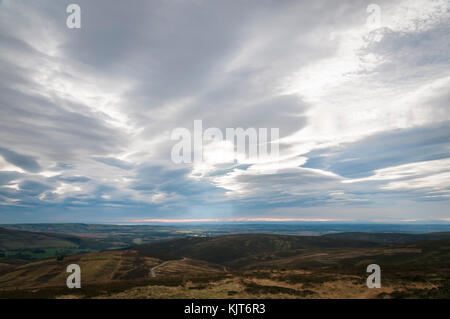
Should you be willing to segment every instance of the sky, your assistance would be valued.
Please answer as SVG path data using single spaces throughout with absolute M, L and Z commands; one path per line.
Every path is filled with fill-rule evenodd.
M 0 10 L 0 223 L 63 222 L 136 223 L 167 221 L 287 221 L 450 222 L 450 11 L 445 0 L 369 1 L 208 0 L 96 1 L 41 1 L 1 0 Z M 218 140 L 209 141 L 204 149 L 204 160 L 191 163 L 174 163 L 170 154 L 177 141 L 170 137 L 175 128 L 186 128 L 192 132 L 194 120 L 201 120 L 204 128 L 279 128 L 277 171 L 271 158 L 228 160 L 229 148 Z M 68 28 L 66 8 L 71 2 L 80 6 L 81 28 Z M 374 3 L 376 10 L 367 10 Z

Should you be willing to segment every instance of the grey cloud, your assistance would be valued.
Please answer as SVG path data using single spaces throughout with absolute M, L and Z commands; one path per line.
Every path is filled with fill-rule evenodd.
M 90 178 L 83 176 L 60 176 L 56 178 L 56 179 L 60 181 L 72 183 L 85 183 L 90 181 Z
M 336 177 L 326 176 L 308 169 L 296 168 L 290 169 L 283 169 L 273 174 L 245 174 L 239 175 L 234 179 L 246 193 L 245 198 L 240 198 L 238 193 L 231 196 L 235 201 L 235 205 L 242 207 L 246 206 L 255 208 L 258 207 L 267 209 L 268 205 L 271 207 L 315 206 L 326 205 L 336 202 L 334 197 L 327 194 L 335 190 L 342 190 L 346 193 L 350 194 L 351 190 L 341 184 L 341 179 Z M 345 203 L 352 203 L 349 199 Z
M 41 194 L 46 191 L 54 189 L 53 188 L 53 187 L 49 185 L 37 181 L 31 180 L 25 180 L 21 182 L 20 182 L 19 186 L 20 190 L 19 192 L 24 194 L 28 196 L 37 196 Z
M 0 186 L 3 185 L 8 184 L 8 183 L 21 177 L 23 174 L 16 172 L 7 172 L 1 171 L 0 174 Z
M 73 164 L 63 163 L 57 163 L 57 164 L 49 168 L 49 169 L 54 171 L 67 170 L 74 168 L 74 166 Z
M 21 154 L 15 152 L 6 148 L 2 147 L 0 147 L 0 155 L 7 161 L 27 171 L 32 172 L 38 172 L 42 169 L 41 168 L 39 164 L 34 157 Z
M 333 148 L 315 151 L 305 155 L 309 158 L 304 167 L 317 168 L 333 172 L 344 177 L 350 178 L 365 177 L 372 175 L 374 170 L 408 163 L 432 160 L 446 158 L 450 157 L 450 140 L 449 121 L 442 124 L 437 124 L 414 128 L 380 133 L 366 138 L 357 142 L 338 146 Z
M 207 203 L 213 196 L 224 192 L 224 190 L 217 188 L 205 181 L 196 181 L 188 178 L 189 170 L 185 169 L 170 169 L 160 166 L 155 166 L 147 165 L 139 168 L 136 175 L 137 177 L 133 184 L 132 188 L 148 194 L 155 194 L 159 192 L 163 192 L 168 194 L 186 196 L 185 200 L 189 202 L 202 202 Z
M 133 168 L 133 164 L 128 162 L 111 157 L 94 157 L 94 161 L 95 160 L 104 164 L 120 168 L 125 170 L 129 170 Z
M 383 37 L 378 41 L 370 41 L 366 49 L 360 51 L 361 58 L 369 54 L 377 56 L 383 63 L 370 71 L 377 79 L 387 82 L 400 84 L 416 85 L 434 78 L 444 68 L 450 63 L 450 57 L 448 53 L 450 49 L 450 40 L 448 36 L 448 23 L 445 19 L 437 22 L 436 26 L 429 28 L 416 27 L 418 28 L 409 32 L 396 32 L 388 28 L 384 28 L 376 32 Z
M 280 137 L 291 134 L 305 127 L 307 120 L 304 114 L 309 106 L 301 100 L 298 96 L 290 95 L 280 95 L 282 96 L 273 97 L 259 103 L 253 103 L 249 105 L 243 105 L 239 104 L 231 105 L 227 108 L 227 112 L 220 117 L 217 117 L 212 108 L 210 112 L 198 114 L 198 118 L 203 118 L 204 127 L 217 127 L 222 129 L 225 135 L 225 128 L 229 127 L 234 128 L 240 127 L 245 128 L 280 128 Z
M 336 48 L 335 43 L 305 36 L 310 32 L 340 29 L 350 22 L 357 23 L 365 11 L 363 6 L 360 12 L 353 9 L 357 2 L 350 1 L 340 6 L 329 2 L 313 5 L 307 2 L 287 1 L 275 3 L 271 1 L 223 2 L 200 1 L 193 5 L 189 3 L 151 2 L 132 2 L 136 5 L 122 3 L 114 5 L 81 1 L 80 5 L 85 13 L 85 24 L 78 34 L 65 30 L 70 40 L 64 46 L 65 53 L 72 58 L 85 63 L 122 81 L 129 79 L 137 84 L 126 94 L 126 111 L 136 125 L 145 128 L 141 138 L 151 137 L 168 128 L 185 127 L 195 119 L 204 119 L 219 127 L 255 126 L 270 127 L 281 127 L 288 134 L 305 126 L 305 119 L 299 116 L 306 105 L 297 98 L 296 102 L 280 95 L 276 84 L 295 70 L 314 60 L 334 54 Z M 245 47 L 260 39 L 262 43 L 259 55 L 237 70 L 226 71 L 227 67 Z M 181 110 L 179 116 L 162 116 L 168 103 L 176 103 L 180 99 L 192 99 L 191 103 Z M 299 14 L 307 10 L 313 12 L 299 20 Z M 292 106 L 295 102 L 299 108 L 293 113 Z M 341 19 L 343 14 L 347 15 L 345 21 Z M 118 25 L 116 21 L 128 21 Z M 278 109 L 269 108 L 270 103 Z
M 65 110 L 55 104 L 52 100 L 30 95 L 7 88 L 2 88 L 0 84 L 0 92 L 8 91 L 8 94 L 2 94 L 1 100 L 2 106 L 0 110 L 1 124 L 0 132 L 3 141 L 7 141 L 19 148 L 38 153 L 47 152 L 47 156 L 56 154 L 60 156 L 59 160 L 70 159 L 78 152 L 101 154 L 117 147 L 121 142 L 121 136 L 116 133 L 109 127 L 89 116 Z M 68 103 L 60 100 L 60 104 Z

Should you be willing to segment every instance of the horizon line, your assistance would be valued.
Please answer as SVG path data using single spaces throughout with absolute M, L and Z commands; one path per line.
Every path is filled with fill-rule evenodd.
M 356 223 L 365 224 L 417 224 L 415 225 L 433 223 L 446 224 L 450 224 L 450 218 L 428 219 L 406 219 L 396 220 L 380 219 L 368 220 L 346 219 L 309 218 L 272 218 L 259 217 L 251 218 L 226 218 L 222 219 L 218 218 L 198 218 L 166 219 L 156 218 L 138 219 L 120 220 L 88 221 L 84 222 L 78 221 L 69 221 L 65 222 L 61 221 L 55 222 L 18 222 L 0 223 L 0 225 L 27 224 L 82 224 L 113 225 L 152 224 L 179 224 L 202 223 L 253 223 L 257 222 L 268 223 L 287 223 L 291 222 L 310 223 L 347 223 L 352 224 Z

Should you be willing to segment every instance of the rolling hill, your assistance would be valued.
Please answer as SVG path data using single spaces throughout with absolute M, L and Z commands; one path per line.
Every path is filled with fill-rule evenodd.
M 111 246 L 107 243 L 88 238 L 78 236 L 52 233 L 43 233 L 23 231 L 0 228 L 0 263 L 7 263 L 18 264 L 49 257 L 64 254 L 71 254 L 83 252 L 97 251 L 106 249 Z
M 74 247 L 92 249 L 105 249 L 106 245 L 90 239 L 77 236 L 53 233 L 46 233 L 12 230 L 0 228 L 0 250 L 18 250 L 23 249 L 46 248 L 72 248 Z
M 142 245 L 136 246 L 135 249 L 145 253 L 162 254 L 175 258 L 186 257 L 217 263 L 227 263 L 245 257 L 252 255 L 264 254 L 276 252 L 278 253 L 316 248 L 331 248 L 336 247 L 361 248 L 376 247 L 380 244 L 375 243 L 346 239 L 339 239 L 315 236 L 271 235 L 273 234 L 238 234 L 204 238 L 186 238 L 167 241 L 163 241 Z

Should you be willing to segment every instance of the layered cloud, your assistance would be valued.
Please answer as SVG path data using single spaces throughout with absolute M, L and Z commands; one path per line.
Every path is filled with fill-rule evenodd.
M 287 218 L 302 220 L 444 220 L 449 217 L 450 99 L 450 15 L 444 0 L 379 1 L 380 25 L 367 24 L 369 2 L 353 1 L 162 1 L 78 1 L 81 11 L 81 29 L 68 29 L 66 23 L 68 2 L 3 0 L 0 6 L 0 222 L 55 221 L 123 222 L 137 220 L 199 219 L 272 220 Z M 226 145 L 214 141 L 204 147 L 205 161 L 176 165 L 171 158 L 171 132 L 178 127 L 192 131 L 194 120 L 203 120 L 203 128 L 214 127 L 225 133 L 226 128 L 278 128 L 280 151 L 276 163 L 271 159 L 225 161 L 230 152 Z

